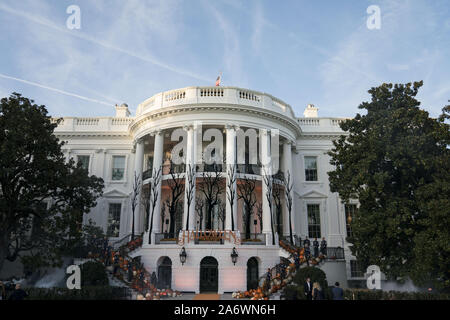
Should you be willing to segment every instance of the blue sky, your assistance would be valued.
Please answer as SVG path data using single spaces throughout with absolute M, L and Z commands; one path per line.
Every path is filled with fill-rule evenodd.
M 269 93 L 290 104 L 299 117 L 308 103 L 314 103 L 319 109 L 319 116 L 355 116 L 360 103 L 369 99 L 367 90 L 384 82 L 407 82 L 424 80 L 424 84 L 418 96 L 423 108 L 436 117 L 450 98 L 450 4 L 449 0 L 375 1 L 352 0 L 330 1 L 265 1 L 261 0 L 221 1 L 193 0 L 188 1 L 166 0 L 159 1 L 141 0 L 91 0 L 0 0 L 0 96 L 4 97 L 15 91 L 46 105 L 53 116 L 113 116 L 115 103 L 127 102 L 133 113 L 138 104 L 158 92 L 182 87 L 200 85 L 213 85 L 219 72 L 223 71 L 223 85 L 244 87 Z M 67 7 L 74 4 L 81 8 L 81 30 L 71 30 L 66 27 Z M 369 15 L 365 10 L 371 5 L 378 5 L 381 10 L 381 29 L 369 30 L 365 24 Z

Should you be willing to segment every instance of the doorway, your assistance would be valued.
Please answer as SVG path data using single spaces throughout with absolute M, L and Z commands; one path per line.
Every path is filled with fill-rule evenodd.
M 218 263 L 216 259 L 212 257 L 206 257 L 201 260 L 200 265 L 200 292 L 218 292 Z

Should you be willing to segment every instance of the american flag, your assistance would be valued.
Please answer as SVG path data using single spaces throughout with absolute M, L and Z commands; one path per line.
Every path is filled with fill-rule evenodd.
M 219 75 L 216 80 L 215 86 L 220 86 L 221 79 L 221 75 Z

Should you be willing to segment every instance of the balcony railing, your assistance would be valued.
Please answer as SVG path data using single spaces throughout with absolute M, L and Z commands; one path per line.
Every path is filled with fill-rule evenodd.
M 164 165 L 162 171 L 163 175 L 168 175 L 172 173 L 178 174 L 185 173 L 186 171 L 186 165 L 184 164 L 167 164 L 169 165 Z
M 261 166 L 260 166 L 256 164 L 238 164 L 237 167 L 236 171 L 237 173 L 246 174 L 251 174 L 260 175 L 261 173 Z
M 327 260 L 345 260 L 345 258 L 344 249 L 341 247 L 327 247 Z
M 265 245 L 265 234 L 261 233 L 252 233 L 251 232 L 250 237 L 246 238 L 243 233 L 244 238 L 241 239 L 241 244 L 244 245 Z
M 204 164 L 198 164 L 196 167 L 196 171 L 199 172 L 224 172 L 225 166 L 226 165 L 220 164 L 208 164 L 202 163 Z
M 144 180 L 149 179 L 152 177 L 152 172 L 153 170 L 152 169 L 148 169 L 144 171 L 142 175 L 142 179 Z
M 176 237 L 175 233 L 156 233 L 155 236 L 155 244 L 176 244 L 177 242 L 177 235 Z

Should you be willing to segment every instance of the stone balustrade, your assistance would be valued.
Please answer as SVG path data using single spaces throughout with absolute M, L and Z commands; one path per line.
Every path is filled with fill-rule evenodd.
M 128 132 L 128 128 L 129 124 L 133 121 L 133 118 L 99 117 L 64 117 L 55 130 L 55 132 L 87 131 L 91 132 Z M 56 122 L 56 118 L 51 120 Z
M 291 106 L 276 98 L 268 94 L 252 90 L 233 87 L 186 87 L 188 88 L 179 89 L 158 93 L 140 104 L 137 110 L 137 116 L 160 109 L 173 106 L 210 104 L 237 105 L 255 107 L 265 109 L 282 114 L 291 118 L 296 118 Z

